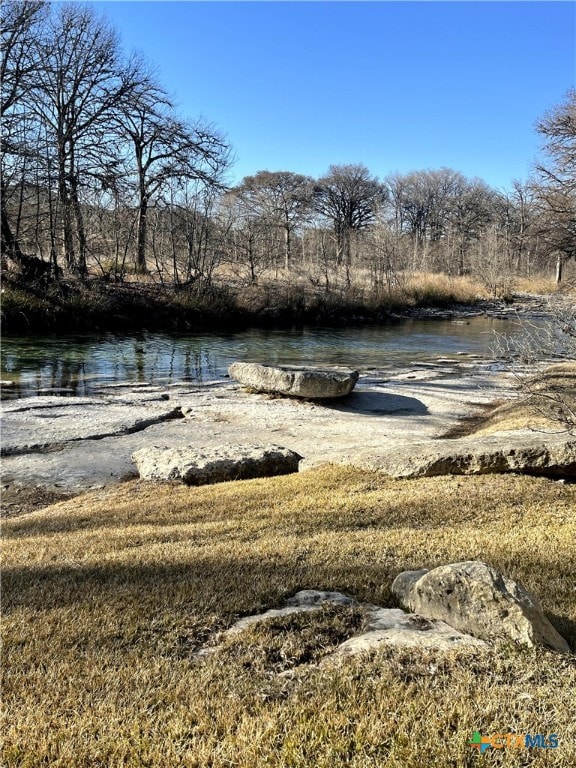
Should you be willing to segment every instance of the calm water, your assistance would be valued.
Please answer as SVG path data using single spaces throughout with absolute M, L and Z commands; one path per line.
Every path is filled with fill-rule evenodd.
M 47 389 L 68 390 L 62 394 L 86 395 L 107 384 L 129 381 L 166 385 L 181 382 L 208 383 L 222 378 L 229 364 L 237 360 L 275 364 L 342 365 L 364 370 L 373 369 L 384 371 L 418 362 L 430 362 L 442 357 L 468 353 L 493 358 L 496 334 L 516 335 L 522 331 L 520 323 L 481 316 L 455 322 L 444 320 L 407 320 L 382 326 L 361 326 L 332 329 L 315 328 L 286 330 L 247 330 L 236 333 L 209 333 L 190 335 L 145 334 L 125 336 L 106 335 L 47 338 L 13 337 L 3 339 L 1 363 L 2 379 L 14 382 L 14 388 L 4 390 L 5 397 L 36 395 Z

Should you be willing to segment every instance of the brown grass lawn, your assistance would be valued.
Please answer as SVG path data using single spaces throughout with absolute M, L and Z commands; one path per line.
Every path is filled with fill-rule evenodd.
M 377 766 L 440 768 L 483 765 L 573 767 L 576 763 L 576 665 L 574 657 L 500 643 L 489 653 L 455 655 L 385 649 L 335 666 L 316 662 L 358 627 L 360 619 L 352 612 L 349 630 L 343 610 L 329 609 L 313 616 L 290 617 L 252 628 L 206 657 L 195 653 L 241 615 L 279 605 L 298 589 L 314 587 L 344 591 L 362 600 L 391 606 L 390 583 L 398 571 L 479 558 L 526 585 L 540 597 L 549 618 L 576 650 L 576 487 L 528 477 L 504 476 L 387 481 L 374 474 L 331 467 L 298 475 L 196 488 L 131 483 L 79 497 L 3 524 L 3 766 L 81 768 L 130 766 L 219 768 Z M 558 749 L 492 750 L 481 757 L 467 743 L 477 729 L 484 735 L 509 732 L 559 734 Z

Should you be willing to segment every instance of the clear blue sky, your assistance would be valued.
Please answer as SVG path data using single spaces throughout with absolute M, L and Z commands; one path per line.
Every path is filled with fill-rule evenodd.
M 126 49 L 140 49 L 156 66 L 163 85 L 175 96 L 185 116 L 204 116 L 226 133 L 238 157 L 231 176 L 232 183 L 259 170 L 288 170 L 320 177 L 331 164 L 363 162 L 379 178 L 393 171 L 450 167 L 470 177 L 478 176 L 499 189 L 509 187 L 512 179 L 526 180 L 540 144 L 533 124 L 546 110 L 561 102 L 576 79 L 576 3 L 567 2 L 260 2 L 111 1 L 94 3 L 120 33 Z

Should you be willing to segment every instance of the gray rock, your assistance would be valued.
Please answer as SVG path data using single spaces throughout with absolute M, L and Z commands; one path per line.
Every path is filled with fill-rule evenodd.
M 369 619 L 367 631 L 342 643 L 337 650 L 337 654 L 352 654 L 377 650 L 381 645 L 426 649 L 449 650 L 464 648 L 487 648 L 487 644 L 481 640 L 460 632 L 442 621 L 431 621 L 413 613 L 407 613 L 400 609 L 391 609 L 375 607 L 368 614 Z
M 2 404 L 2 443 L 1 452 L 4 457 L 61 448 L 64 444 L 89 440 L 100 440 L 106 437 L 125 435 L 144 430 L 150 426 L 182 417 L 182 412 L 178 406 L 165 402 L 162 397 L 139 396 L 134 394 L 129 396 L 102 398 L 43 396 L 19 399 Z
M 289 606 L 278 609 L 270 609 L 261 614 L 255 614 L 244 617 L 239 620 L 223 634 L 223 638 L 232 635 L 238 634 L 242 632 L 252 625 L 274 618 L 305 612 L 316 611 L 320 609 L 320 605 L 313 606 L 311 605 L 303 605 L 301 606 Z
M 438 567 L 429 571 L 402 572 L 392 583 L 392 591 L 404 609 L 415 612 L 428 619 L 443 621 L 458 630 L 484 640 L 506 638 L 529 646 L 542 645 L 563 652 L 569 652 L 569 646 L 545 617 L 537 598 L 517 582 L 507 579 L 484 563 L 476 561 L 468 561 Z
M 397 596 L 409 594 L 416 582 L 423 576 L 429 572 L 429 569 L 421 569 L 423 570 L 409 571 L 405 571 L 399 574 L 395 579 L 393 583 L 392 588 Z
M 355 606 L 364 610 L 366 614 L 366 629 L 362 634 L 356 635 L 341 643 L 334 652 L 325 657 L 322 662 L 336 661 L 348 655 L 377 650 L 382 645 L 393 645 L 399 647 L 445 650 L 457 650 L 465 648 L 480 649 L 488 648 L 487 644 L 481 640 L 459 632 L 442 621 L 431 621 L 414 614 L 409 614 L 400 609 L 390 609 L 368 604 L 360 604 L 353 598 L 342 593 L 317 590 L 302 590 L 287 600 L 284 607 L 271 609 L 259 614 L 250 615 L 240 619 L 219 637 L 220 645 L 226 638 L 239 634 L 252 625 L 274 618 L 301 613 L 317 612 L 325 605 L 330 604 L 348 607 Z M 219 645 L 199 650 L 198 656 L 204 656 L 216 651 Z
M 233 480 L 280 475 L 298 471 L 298 464 L 301 458 L 298 454 L 284 447 L 271 444 L 267 445 L 228 445 L 219 447 L 202 449 L 192 446 L 169 449 L 154 446 L 141 449 L 132 454 L 132 459 L 136 464 L 141 478 L 148 480 L 163 481 L 178 481 L 191 485 L 200 485 Z
M 576 477 L 576 440 L 572 438 L 536 435 L 528 432 L 515 435 L 494 435 L 483 437 L 471 437 L 452 440 L 436 440 L 377 451 L 362 451 L 352 457 L 349 463 L 367 469 L 376 470 L 396 478 L 408 478 L 444 475 L 469 475 L 513 472 L 551 477 Z
M 315 590 L 310 589 L 308 590 L 302 590 L 298 592 L 291 598 L 287 600 L 287 605 L 299 607 L 304 606 L 319 606 L 325 603 L 336 605 L 356 605 L 357 601 L 353 598 L 339 592 Z
M 237 634 L 253 624 L 277 617 L 304 612 L 319 611 L 324 604 L 343 605 L 352 605 L 357 604 L 354 599 L 338 592 L 329 592 L 317 590 L 302 590 L 286 601 L 286 607 L 275 609 L 270 609 L 260 614 L 255 614 L 240 618 L 224 635 Z
M 307 399 L 324 399 L 344 397 L 350 393 L 356 384 L 359 375 L 357 371 L 329 369 L 276 367 L 250 363 L 233 363 L 228 370 L 230 376 L 241 384 L 257 391 Z

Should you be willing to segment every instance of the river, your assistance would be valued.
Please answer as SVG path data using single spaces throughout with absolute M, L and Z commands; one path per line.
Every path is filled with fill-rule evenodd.
M 233 333 L 170 334 L 146 333 L 134 335 L 79 335 L 64 337 L 9 337 L 2 339 L 1 380 L 12 382 L 3 388 L 3 396 L 12 398 L 57 392 L 61 394 L 89 395 L 108 385 L 124 382 L 168 385 L 184 381 L 206 383 L 221 380 L 230 364 L 237 360 L 282 365 L 328 365 L 347 366 L 363 371 L 372 370 L 383 371 L 460 355 L 475 355 L 486 360 L 497 356 L 497 335 L 516 336 L 522 332 L 522 322 L 483 316 L 453 320 L 405 320 L 379 325 L 363 325 L 333 328 L 312 327 L 276 330 L 249 329 Z

